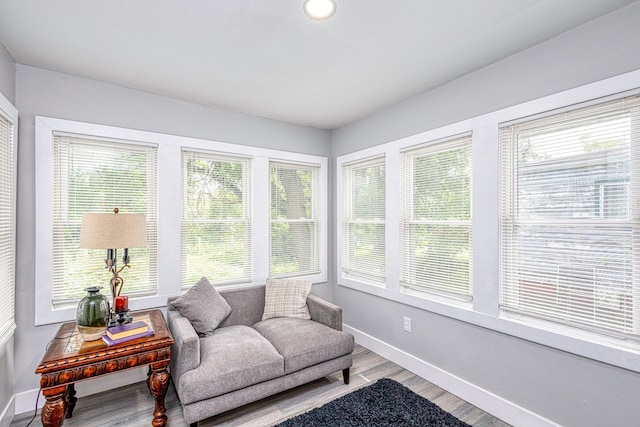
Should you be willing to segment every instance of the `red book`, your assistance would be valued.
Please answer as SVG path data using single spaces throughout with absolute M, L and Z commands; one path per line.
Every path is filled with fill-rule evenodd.
M 119 344 L 133 340 L 150 336 L 154 335 L 156 333 L 150 326 L 147 331 L 141 332 L 141 333 L 114 340 L 105 335 L 102 336 L 102 339 L 106 345 L 111 346 Z

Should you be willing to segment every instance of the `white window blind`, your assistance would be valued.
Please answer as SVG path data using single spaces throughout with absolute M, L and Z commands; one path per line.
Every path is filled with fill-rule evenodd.
M 540 118 L 502 126 L 500 132 L 502 176 L 501 259 L 500 305 L 504 315 L 526 321 L 540 322 L 552 329 L 567 327 L 621 337 L 640 336 L 640 172 L 640 120 L 639 97 L 634 96 L 580 108 Z
M 408 150 L 401 153 L 401 178 L 402 182 L 401 205 L 401 283 L 406 289 L 436 294 L 457 299 L 470 300 L 472 296 L 471 273 L 471 136 L 463 136 L 439 142 L 435 142 L 420 148 Z
M 157 195 L 156 148 L 151 146 L 82 136 L 54 134 L 54 178 L 53 237 L 53 251 L 51 255 L 53 274 L 53 308 L 74 303 L 86 294 L 84 288 L 91 286 L 103 286 L 103 292 L 108 294 L 110 277 L 105 267 L 106 250 L 79 249 L 79 237 L 83 212 L 109 213 L 116 207 L 123 213 L 140 213 L 146 215 L 147 231 L 147 247 L 129 249 L 131 267 L 122 272 L 124 280 L 123 294 L 133 297 L 156 294 L 157 285 Z
M 182 288 L 187 289 L 196 283 L 202 276 L 206 276 L 212 283 L 220 285 L 251 282 L 252 278 L 252 233 L 251 162 L 249 158 L 233 157 L 212 153 L 183 150 L 182 159 L 183 171 L 182 194 L 182 219 L 181 242 Z
M 318 206 L 319 166 L 275 162 L 270 162 L 271 177 L 270 268 L 270 277 L 300 276 L 320 273 Z
M 0 110 L 0 343 L 6 334 L 13 329 L 15 322 L 15 228 L 16 167 L 14 129 L 13 123 L 3 116 Z
M 386 278 L 385 245 L 385 158 L 383 157 L 343 166 L 343 198 L 342 251 L 342 273 L 347 277 L 358 279 L 378 285 L 384 285 Z

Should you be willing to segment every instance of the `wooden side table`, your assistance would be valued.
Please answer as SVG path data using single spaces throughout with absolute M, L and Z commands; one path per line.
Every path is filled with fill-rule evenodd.
M 149 370 L 147 383 L 151 394 L 155 400 L 155 407 L 152 424 L 155 427 L 165 426 L 167 418 L 164 400 L 169 382 L 169 376 L 167 369 L 170 359 L 170 347 L 174 342 L 161 311 L 157 309 L 133 313 L 133 320 L 143 320 L 149 323 L 155 331 L 155 335 L 130 341 L 110 347 L 104 344 L 101 340 L 85 342 L 78 332 L 75 321 L 62 324 L 46 351 L 36 373 L 41 375 L 40 386 L 47 401 L 41 412 L 42 424 L 47 427 L 57 427 L 62 425 L 65 417 L 70 419 L 76 403 L 75 382 L 136 367 L 148 365 Z

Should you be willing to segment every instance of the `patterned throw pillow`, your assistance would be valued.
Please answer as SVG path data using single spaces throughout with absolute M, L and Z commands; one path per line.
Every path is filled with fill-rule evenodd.
M 311 319 L 306 301 L 311 289 L 312 285 L 310 281 L 302 280 L 268 279 L 266 283 L 265 304 L 262 320 L 278 317 L 295 317 L 309 320 Z
M 198 283 L 192 287 L 182 296 L 172 301 L 172 306 L 188 319 L 198 334 L 203 335 L 213 332 L 228 316 L 233 311 L 226 301 L 210 283 L 206 277 L 202 277 Z

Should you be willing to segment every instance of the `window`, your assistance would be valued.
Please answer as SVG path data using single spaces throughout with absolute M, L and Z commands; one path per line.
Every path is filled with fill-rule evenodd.
M 17 112 L 5 98 L 0 95 L 0 344 L 6 340 L 15 328 L 15 263 L 16 209 L 16 144 L 15 125 L 17 118 Z
M 104 267 L 105 253 L 77 249 L 82 213 L 91 210 L 109 212 L 116 206 L 124 213 L 146 213 L 148 227 L 148 248 L 131 248 L 132 268 L 126 271 L 124 292 L 131 297 L 128 305 L 133 311 L 163 306 L 169 297 L 182 293 L 204 276 L 217 286 L 236 287 L 264 283 L 270 274 L 272 182 L 277 191 L 273 207 L 279 216 L 273 219 L 277 255 L 273 264 L 281 275 L 295 275 L 319 283 L 327 281 L 327 203 L 318 203 L 327 200 L 327 158 L 323 157 L 206 140 L 44 117 L 35 117 L 35 186 L 35 237 L 35 324 L 40 325 L 71 320 L 75 317 L 75 302 L 89 284 L 107 287 L 109 278 Z M 308 232 L 299 231 L 301 223 Z
M 104 266 L 106 251 L 79 249 L 79 237 L 83 213 L 88 212 L 110 212 L 117 208 L 123 213 L 141 213 L 146 215 L 147 229 L 147 247 L 130 249 L 131 268 L 126 271 L 124 292 L 131 297 L 156 294 L 157 284 L 157 232 L 156 147 L 122 141 L 115 141 L 70 134 L 54 134 L 53 141 L 54 170 L 53 221 L 53 249 L 50 260 L 53 272 L 52 303 L 54 309 L 74 304 L 87 293 L 83 289 L 91 285 L 107 285 L 109 278 Z
M 270 161 L 271 186 L 270 197 L 271 201 L 270 240 L 270 261 L 269 276 L 274 277 L 303 276 L 320 273 L 318 204 L 319 184 L 319 166 Z
M 637 353 L 640 348 L 640 228 L 640 180 L 640 70 L 612 78 L 336 157 L 336 209 L 337 285 L 592 359 L 640 372 Z M 358 192 L 352 188 L 358 174 L 370 173 L 384 159 L 385 189 L 385 286 L 375 286 L 373 279 L 354 276 L 353 265 L 358 265 L 362 240 L 349 236 L 349 226 L 356 230 L 364 215 L 356 215 Z
M 471 272 L 471 136 L 463 136 L 401 152 L 402 209 L 401 228 L 401 283 L 405 290 L 431 293 L 462 300 L 470 300 L 472 295 Z
M 500 306 L 504 316 L 531 322 L 537 319 L 551 329 L 570 328 L 627 338 L 640 336 L 640 279 L 638 275 L 640 208 L 629 204 L 631 200 L 638 200 L 640 196 L 640 97 L 634 96 L 502 126 L 500 130 L 502 172 L 501 267 L 501 285 Z
M 206 276 L 214 284 L 248 283 L 252 281 L 252 258 L 251 169 L 251 159 L 227 156 L 211 153 L 184 150 L 182 156 L 183 181 L 182 190 L 182 224 L 181 228 L 182 266 L 182 288 L 187 289 L 197 282 L 202 276 Z
M 342 195 L 344 199 L 342 205 L 343 213 L 342 236 L 342 275 L 346 277 L 377 285 L 384 286 L 386 278 L 385 248 L 385 212 L 386 208 L 385 187 L 385 157 L 345 165 L 342 169 L 343 179 Z

